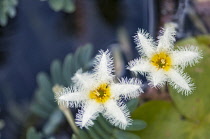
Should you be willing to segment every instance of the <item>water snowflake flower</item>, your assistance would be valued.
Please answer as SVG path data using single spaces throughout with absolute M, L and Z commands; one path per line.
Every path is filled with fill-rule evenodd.
M 129 111 L 126 106 L 121 99 L 122 98 L 128 99 L 137 97 L 142 90 L 140 86 L 141 82 L 137 79 L 129 79 L 125 78 L 119 79 L 117 83 L 114 81 L 115 77 L 113 74 L 114 70 L 113 63 L 113 58 L 112 60 L 109 50 L 105 51 L 98 51 L 101 53 L 96 56 L 94 64 L 94 69 L 92 73 L 87 73 L 89 72 L 84 73 L 80 70 L 76 73 L 72 80 L 75 84 L 73 88 L 67 88 L 60 92 L 56 98 L 59 104 L 63 104 L 69 107 L 81 107 L 81 108 L 76 115 L 76 124 L 81 127 L 87 127 L 93 125 L 93 121 L 97 118 L 100 112 L 107 119 L 108 119 L 111 124 L 118 126 L 122 129 L 126 129 L 125 128 L 132 123 L 131 122 Z
M 138 31 L 136 37 L 135 35 L 135 40 L 137 44 L 137 48 L 142 58 L 136 59 L 128 63 L 128 69 L 136 73 L 138 72 L 142 74 L 148 73 L 145 75 L 150 82 L 149 84 L 155 87 L 160 87 L 165 84 L 166 80 L 170 84 L 176 89 L 183 94 L 187 95 L 191 93 L 194 88 L 193 84 L 190 77 L 186 74 L 182 72 L 184 68 L 189 65 L 191 66 L 198 62 L 202 57 L 201 53 L 196 46 L 180 47 L 173 51 L 175 39 L 176 30 L 175 32 L 176 25 L 172 23 L 166 26 L 166 28 L 161 31 L 161 35 L 158 38 L 158 43 L 154 42 L 152 38 L 149 34 L 142 30 Z

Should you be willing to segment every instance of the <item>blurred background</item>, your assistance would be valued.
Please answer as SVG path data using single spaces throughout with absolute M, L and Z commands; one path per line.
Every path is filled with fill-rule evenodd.
M 64 66 L 70 60 L 74 61 L 75 56 L 78 59 L 87 53 L 90 60 L 97 53 L 99 49 L 109 49 L 112 51 L 115 61 L 116 72 L 117 76 L 131 76 L 130 72 L 123 70 L 129 60 L 138 57 L 133 37 L 139 28 L 142 28 L 148 32 L 156 39 L 159 29 L 169 22 L 174 22 L 178 24 L 177 35 L 177 40 L 207 34 L 210 32 L 210 0 L 88 0 L 90 1 L 82 0 L 0 0 L 0 139 L 13 139 L 26 138 L 26 134 L 29 127 L 34 126 L 37 131 L 44 132 L 42 138 L 58 138 L 65 139 L 71 137 L 72 130 L 62 116 L 54 129 L 49 129 L 43 130 L 52 114 L 53 108 L 46 114 L 32 106 L 37 100 L 37 96 L 38 92 L 43 91 L 42 86 L 47 86 L 43 80 L 50 80 L 52 74 L 61 69 L 63 62 L 63 68 L 67 67 L 66 71 L 75 64 Z M 145 77 L 141 77 L 145 84 L 144 88 L 146 92 L 141 98 L 142 102 L 150 100 L 166 100 L 170 102 L 171 98 L 167 90 L 157 90 L 147 87 Z M 64 83 L 68 87 L 70 76 L 64 81 L 57 81 L 57 79 L 52 77 L 52 84 Z M 84 61 L 84 70 L 90 67 L 89 61 Z M 43 107 L 44 99 L 40 102 L 38 99 L 40 107 Z M 39 135 L 32 135 L 36 138 L 41 138 Z M 53 107 L 57 104 L 52 100 Z M 79 53 L 75 53 L 80 47 Z M 68 55 L 73 52 L 76 55 Z M 210 38 L 205 38 L 205 42 Z M 75 68 L 70 75 L 77 69 Z M 53 127 L 52 123 L 50 126 L 49 127 Z

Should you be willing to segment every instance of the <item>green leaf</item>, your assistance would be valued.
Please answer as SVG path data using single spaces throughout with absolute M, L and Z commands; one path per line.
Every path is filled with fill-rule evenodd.
M 7 24 L 8 20 L 6 15 L 1 15 L 0 18 L 0 25 L 5 26 Z
M 131 112 L 132 112 L 137 108 L 139 103 L 139 99 L 138 98 L 134 98 L 136 99 L 133 99 L 128 102 L 126 103 L 128 104 L 126 104 L 128 108 L 130 111 Z
M 89 135 L 91 138 L 92 139 L 101 139 L 101 137 L 92 129 L 94 128 L 90 128 L 85 131 L 89 134 Z
M 49 4 L 51 8 L 55 11 L 60 11 L 63 7 L 65 3 L 64 4 L 64 0 L 49 0 Z
M 52 78 L 54 85 L 56 84 L 61 85 L 65 82 L 63 80 L 62 73 L 61 62 L 59 60 L 55 60 L 51 65 L 50 71 L 51 73 Z
M 31 112 L 32 112 L 37 115 L 43 118 L 47 118 L 48 117 L 50 113 L 45 110 L 46 109 L 43 109 L 42 105 L 38 103 L 32 103 L 32 105 L 30 107 Z
M 73 1 L 74 0 L 65 0 L 65 2 L 63 3 L 65 3 L 64 7 L 64 11 L 68 13 L 71 13 L 75 11 L 75 5 Z
M 64 86 L 69 86 L 71 82 L 71 78 L 73 75 L 75 71 L 74 68 L 74 63 L 73 65 L 74 61 L 73 63 L 74 60 L 72 56 L 72 54 L 68 54 L 65 58 L 64 60 L 63 69 L 63 76 L 66 82 L 66 85 Z
M 86 66 L 90 60 L 90 59 L 92 55 L 92 46 L 90 45 L 86 45 L 83 47 L 78 48 L 74 55 L 72 55 L 70 54 L 65 57 L 63 67 L 63 75 L 66 81 L 68 86 L 71 84 L 71 79 L 74 74 L 75 74 L 78 69 L 86 67 Z
M 73 0 L 48 0 L 50 6 L 53 10 L 57 12 L 58 11 L 63 11 L 69 13 L 71 13 L 75 11 L 75 5 Z
M 15 9 L 17 5 L 17 0 L 0 0 L 0 24 L 1 26 L 5 26 L 8 22 L 8 19 L 9 17 L 12 18 L 16 15 L 16 9 Z
M 140 119 L 144 120 L 147 124 L 146 128 L 138 132 L 131 132 L 141 136 L 142 138 L 151 139 L 162 139 L 166 138 L 175 139 L 192 139 L 209 138 L 210 135 L 209 130 L 210 126 L 209 121 L 210 123 L 210 118 L 203 119 L 203 121 L 193 121 L 184 117 L 177 110 L 172 103 L 163 101 L 151 101 L 144 104 L 134 111 L 133 115 L 132 113 L 132 118 L 136 119 Z
M 79 132 L 79 139 L 91 139 L 91 138 L 84 130 L 80 129 Z
M 8 7 L 8 14 L 10 18 L 11 18 L 15 17 L 16 13 L 16 10 L 14 8 L 10 7 L 9 9 Z
M 97 119 L 97 121 L 103 129 L 107 134 L 112 134 L 114 128 L 111 124 L 110 126 L 110 123 L 107 122 L 102 116 L 101 114 Z
M 0 130 L 2 130 L 3 129 L 5 125 L 5 121 L 1 119 L 0 120 Z
M 107 134 L 107 133 L 103 128 L 98 122 L 95 122 L 92 128 L 93 128 L 93 129 L 101 138 L 102 139 L 106 139 L 108 135 Z
M 50 116 L 49 120 L 47 122 L 43 128 L 43 133 L 48 136 L 52 134 L 57 129 L 61 122 L 62 120 L 63 122 L 63 116 L 62 112 L 58 109 L 56 109 Z
M 134 134 L 120 130 L 116 130 L 114 133 L 114 137 L 117 139 L 140 139 L 140 137 Z
M 74 66 L 73 67 L 74 67 L 74 72 L 76 72 L 77 70 L 81 68 L 80 62 L 81 63 L 81 59 L 83 58 L 81 57 L 83 53 L 82 53 L 82 49 L 80 48 L 80 49 L 77 49 L 77 51 L 75 53 L 73 57 L 73 58 L 75 61 L 73 61 L 73 64 Z M 77 62 L 76 62 L 77 61 Z
M 18 0 L 8 0 L 10 4 L 10 5 L 14 5 L 17 6 L 18 2 Z
M 84 46 L 86 47 L 82 47 L 81 50 L 82 55 L 78 56 L 80 57 L 80 60 L 79 60 L 82 65 L 84 65 L 85 68 L 87 68 L 88 64 L 89 63 L 92 56 L 93 50 L 93 48 L 91 44 L 87 44 L 87 45 Z
M 198 36 L 200 37 L 193 38 L 189 38 L 178 42 L 177 45 L 182 46 L 189 45 L 193 45 L 197 46 L 202 50 L 203 54 L 203 59 L 201 59 L 199 63 L 192 67 L 189 67 L 185 70 L 193 80 L 194 83 L 196 88 L 191 95 L 187 96 L 188 97 L 176 93 L 176 90 L 170 89 L 170 93 L 177 107 L 182 114 L 186 117 L 194 121 L 201 121 L 206 118 L 210 113 L 209 101 L 210 95 L 209 91 L 210 89 L 209 83 L 210 81 L 210 63 L 210 47 L 209 49 L 210 43 L 210 36 Z
M 91 59 L 93 52 L 93 46 L 90 44 L 86 44 L 83 48 L 83 54 L 84 52 L 83 58 L 87 61 L 89 59 Z M 84 62 L 84 64 L 85 64 L 85 63 Z
M 30 127 L 27 131 L 27 137 L 25 138 L 30 139 L 42 139 L 43 135 L 42 134 L 37 132 L 34 127 Z
M 187 125 L 191 124 L 187 121 L 183 120 L 181 115 L 176 110 L 170 102 L 160 101 L 151 101 L 144 104 L 135 110 L 132 114 L 132 118 L 135 119 L 140 119 L 144 120 L 147 124 L 146 128 L 140 131 L 136 132 L 132 132 L 146 139 L 163 139 L 167 138 L 174 139 L 182 139 L 186 138 L 185 132 L 186 134 L 187 130 Z
M 52 84 L 48 76 L 44 73 L 39 73 L 37 77 L 37 82 L 39 86 L 41 91 L 44 93 L 42 93 L 43 97 L 47 100 L 45 101 L 54 102 L 54 93 L 52 91 Z
M 136 131 L 141 130 L 145 128 L 147 124 L 143 121 L 142 120 L 138 120 L 134 119 L 132 122 L 132 125 L 131 125 L 125 129 L 128 131 Z
M 38 105 L 39 103 L 44 110 L 45 108 L 45 111 L 50 112 L 54 110 L 54 104 L 53 106 L 51 101 L 46 101 L 46 99 L 47 98 L 43 97 L 43 93 L 45 93 L 40 90 L 37 90 L 37 92 L 35 96 L 35 100 L 36 98 Z

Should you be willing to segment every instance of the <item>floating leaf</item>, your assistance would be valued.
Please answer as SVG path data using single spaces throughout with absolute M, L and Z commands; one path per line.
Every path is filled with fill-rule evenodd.
M 140 119 L 144 120 L 147 124 L 146 128 L 142 130 L 137 132 L 132 132 L 146 139 L 163 139 L 167 138 L 174 139 L 183 139 L 186 137 L 185 132 L 187 132 L 187 124 L 189 127 L 190 123 L 187 121 L 183 120 L 181 115 L 176 110 L 170 102 L 160 101 L 151 101 L 144 104 L 135 110 L 132 114 L 132 118 L 135 119 Z
M 177 45 L 182 46 L 187 45 L 185 44 L 199 46 L 199 49 L 201 49 L 203 53 L 203 59 L 201 59 L 199 63 L 192 67 L 187 67 L 186 71 L 192 78 L 196 88 L 193 92 L 194 93 L 186 97 L 176 93 L 174 89 L 170 89 L 170 93 L 177 107 L 182 114 L 186 117 L 190 119 L 196 121 L 200 121 L 207 117 L 206 116 L 210 114 L 209 100 L 210 96 L 209 89 L 210 91 L 209 81 L 210 83 L 210 64 L 209 66 L 210 60 L 210 47 L 209 49 L 210 43 L 210 36 L 198 36 L 200 37 L 193 38 L 189 38 L 178 42 Z

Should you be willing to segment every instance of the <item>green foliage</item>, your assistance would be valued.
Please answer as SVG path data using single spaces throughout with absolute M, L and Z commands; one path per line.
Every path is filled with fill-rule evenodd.
M 178 108 L 183 114 L 185 116 L 190 119 L 195 121 L 205 119 L 208 114 L 210 114 L 210 108 L 208 104 L 209 104 L 210 92 L 209 93 L 210 87 L 209 85 L 210 81 L 210 53 L 210 48 L 209 50 L 210 42 L 210 36 L 201 36 L 199 37 L 186 39 L 181 41 L 177 43 L 177 45 L 182 46 L 189 44 L 197 46 L 202 50 L 203 54 L 203 58 L 199 63 L 192 67 L 187 67 L 186 71 L 192 78 L 196 88 L 193 93 L 187 97 L 185 97 L 174 92 L 176 91 L 171 89 L 171 95 L 176 104 Z
M 210 80 L 209 76 L 210 67 L 209 62 L 210 64 L 210 48 L 209 50 L 210 42 L 210 36 L 201 36 L 194 38 L 189 38 L 181 41 L 176 44 L 180 46 L 189 45 L 194 45 L 199 46 L 203 53 L 203 58 L 200 63 L 186 69 L 186 72 L 191 76 L 196 87 L 195 91 L 190 96 L 184 96 L 178 93 L 170 87 L 170 94 L 172 98 L 173 103 L 162 101 L 151 101 L 141 106 L 133 112 L 132 118 L 145 120 L 147 124 L 147 128 L 139 132 L 132 132 L 143 137 L 141 138 L 152 139 L 164 139 L 162 138 L 179 139 L 177 138 L 192 139 L 209 138 L 210 134 L 209 130 L 210 128 L 210 110 L 209 103 L 210 91 L 209 93 L 210 88 L 209 84 Z
M 42 134 L 37 132 L 34 127 L 30 127 L 27 132 L 27 137 L 25 138 L 30 139 L 42 139 L 43 135 L 42 137 Z
M 63 120 L 64 118 L 64 117 L 62 113 L 59 109 L 56 109 L 50 116 L 48 120 L 44 126 L 43 129 L 43 133 L 46 135 L 51 135 L 53 132 L 54 134 L 54 132 Z
M 55 11 L 63 11 L 69 13 L 71 13 L 75 11 L 75 7 L 74 0 L 48 0 L 50 7 Z
M 210 91 L 209 93 L 210 88 L 209 84 L 210 80 L 210 63 L 210 47 L 209 49 L 210 43 L 210 36 L 198 36 L 200 37 L 186 39 L 177 43 L 177 45 L 184 45 L 189 44 L 197 46 L 202 50 L 203 54 L 203 58 L 200 62 L 200 63 L 195 66 L 187 68 L 186 70 L 192 78 L 196 88 L 192 95 L 188 96 L 189 97 L 184 97 L 175 93 L 175 91 L 171 89 L 171 93 L 170 93 L 176 105 L 178 110 L 188 119 L 194 123 L 195 129 L 194 129 L 192 137 L 197 138 L 209 138 L 210 134 L 208 130 L 210 126 L 210 109 L 209 105 Z
M 49 76 L 45 73 L 42 73 L 42 72 L 38 74 L 37 79 L 38 87 L 36 92 L 35 93 L 35 97 L 33 102 L 31 106 L 31 111 L 35 114 L 43 118 L 48 118 L 52 113 L 56 111 L 57 107 L 57 103 L 55 102 L 54 95 L 52 89 L 54 85 L 60 85 L 68 87 L 71 83 L 71 78 L 74 74 L 79 68 L 83 68 L 84 70 L 88 68 L 89 62 L 91 58 L 92 52 L 92 46 L 88 44 L 88 45 L 85 46 L 78 49 L 75 54 L 69 54 L 65 57 L 63 65 L 59 60 L 57 60 L 53 61 L 50 69 L 51 77 L 47 77 Z
M 4 120 L 0 119 L 0 130 L 2 130 L 4 128 L 5 124 Z
M 139 132 L 133 132 L 135 133 L 143 138 L 148 139 L 168 139 L 166 138 L 175 139 L 183 139 L 186 137 L 185 134 L 187 125 L 189 125 L 189 122 L 182 120 L 182 117 L 172 104 L 172 103 L 161 101 L 149 101 L 141 106 L 137 109 L 136 109 L 132 115 L 132 119 L 133 118 L 139 119 L 140 118 L 146 122 L 148 126 L 143 130 Z
M 130 132 L 133 131 L 138 131 L 143 129 L 146 127 L 146 123 L 144 121 L 140 120 L 133 120 L 133 124 L 126 129 L 127 130 L 122 130 L 112 125 L 100 115 L 94 122 L 94 125 L 88 129 L 80 130 L 80 134 L 78 135 L 73 135 L 72 138 L 79 139 L 105 139 L 109 138 L 116 139 L 140 139 L 140 137 L 139 136 L 132 133 Z M 137 108 L 138 103 L 138 99 L 133 99 L 127 103 L 128 108 L 130 109 Z
M 17 6 L 18 2 L 17 0 L 0 0 L 0 24 L 1 26 L 5 26 L 8 22 L 8 18 L 12 18 L 16 15 L 16 11 L 15 7 Z
M 64 119 L 64 117 L 62 113 L 59 109 L 57 103 L 56 103 L 54 98 L 54 94 L 52 90 L 53 86 L 57 85 L 66 86 L 66 87 L 70 86 L 71 82 L 71 78 L 78 69 L 83 68 L 83 71 L 87 69 L 91 60 L 92 52 L 92 46 L 88 44 L 88 45 L 78 48 L 75 54 L 69 54 L 65 57 L 63 65 L 59 60 L 57 60 L 53 61 L 50 68 L 50 72 L 51 76 L 50 77 L 45 73 L 42 72 L 37 75 L 37 79 L 38 87 L 34 97 L 33 103 L 32 103 L 30 108 L 32 113 L 44 119 L 48 119 L 44 126 L 42 130 L 43 134 L 46 136 L 51 135 L 57 128 Z

